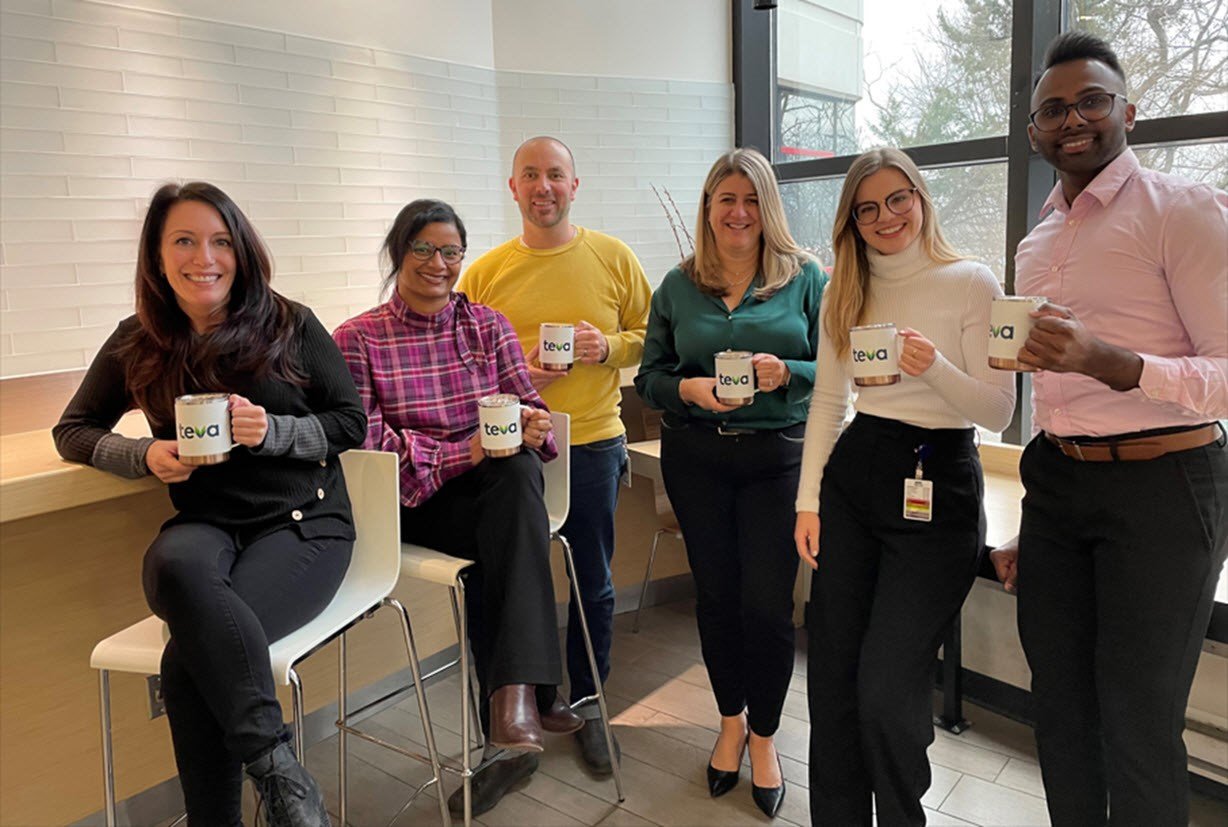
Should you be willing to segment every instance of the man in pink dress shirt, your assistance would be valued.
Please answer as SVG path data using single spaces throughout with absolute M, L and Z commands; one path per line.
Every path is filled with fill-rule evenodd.
M 992 554 L 1000 579 L 1018 593 L 1019 631 L 1031 670 L 1037 744 L 1050 814 L 1054 825 L 1186 825 L 1188 816 L 1187 759 L 1182 737 L 1187 699 L 1228 546 L 1228 453 L 1219 419 L 1228 417 L 1228 193 L 1141 167 L 1125 140 L 1136 119 L 1120 65 L 1110 47 L 1093 36 L 1072 31 L 1051 43 L 1032 96 L 1029 132 L 1033 147 L 1057 170 L 1059 179 L 1036 226 L 1017 250 L 1017 293 L 1049 297 L 1018 359 L 1039 369 L 1032 384 L 1036 435 L 1023 454 L 1020 471 L 1026 489 L 1020 537 Z

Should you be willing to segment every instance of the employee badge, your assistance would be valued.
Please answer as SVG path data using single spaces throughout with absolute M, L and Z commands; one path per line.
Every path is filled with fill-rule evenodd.
M 927 444 L 921 444 L 915 450 L 917 460 L 914 477 L 904 480 L 903 518 L 907 520 L 927 522 L 932 522 L 933 496 L 933 482 L 923 478 L 923 462 L 929 451 Z

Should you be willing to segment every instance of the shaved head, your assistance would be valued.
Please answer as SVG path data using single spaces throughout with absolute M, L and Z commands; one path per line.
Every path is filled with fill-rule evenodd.
M 524 150 L 536 147 L 543 144 L 548 144 L 553 145 L 559 148 L 566 154 L 571 166 L 571 177 L 575 177 L 575 161 L 574 156 L 569 147 L 559 139 L 549 136 L 536 136 L 526 140 L 519 145 L 513 155 L 513 173 L 515 173 L 519 157 Z

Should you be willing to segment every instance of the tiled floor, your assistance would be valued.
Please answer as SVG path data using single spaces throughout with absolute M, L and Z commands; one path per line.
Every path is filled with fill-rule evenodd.
M 737 789 L 716 801 L 707 796 L 704 771 L 719 720 L 702 665 L 691 604 L 679 603 L 645 611 L 640 634 L 630 632 L 630 616 L 617 617 L 612 672 L 607 688 L 615 730 L 622 744 L 625 803 L 618 805 L 612 781 L 587 775 L 571 737 L 550 737 L 538 773 L 474 823 L 487 827 L 596 825 L 616 827 L 755 825 L 770 823 L 751 803 L 747 769 Z M 1048 825 L 1031 732 L 1027 727 L 969 705 L 965 710 L 975 726 L 959 737 L 939 730 L 929 752 L 934 780 L 924 800 L 930 825 Z M 422 765 L 351 738 L 349 822 L 354 827 L 385 827 L 426 772 Z M 810 825 L 806 791 L 807 723 L 804 656 L 799 655 L 777 743 L 789 789 L 777 824 Z M 431 686 L 427 694 L 441 751 L 459 753 L 458 685 L 454 675 Z M 369 719 L 363 726 L 389 741 L 416 744 L 423 739 L 416 703 L 412 698 Z M 337 752 L 334 738 L 308 750 L 308 762 L 335 809 Z M 1191 823 L 1200 827 L 1228 825 L 1228 805 L 1195 796 Z M 426 794 L 394 822 L 398 826 L 438 824 L 437 803 Z M 457 786 L 449 777 L 448 791 Z

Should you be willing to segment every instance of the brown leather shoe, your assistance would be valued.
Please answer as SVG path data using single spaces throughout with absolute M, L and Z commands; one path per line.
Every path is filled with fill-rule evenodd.
M 568 734 L 576 732 L 584 726 L 585 721 L 566 704 L 557 692 L 553 702 L 547 710 L 540 713 L 540 717 L 542 729 L 548 732 L 556 734 Z
M 542 728 L 536 702 L 535 687 L 528 684 L 510 684 L 497 688 L 490 698 L 490 731 L 489 743 L 496 748 L 539 752 L 543 751 Z

